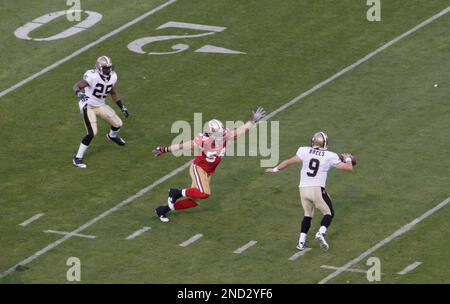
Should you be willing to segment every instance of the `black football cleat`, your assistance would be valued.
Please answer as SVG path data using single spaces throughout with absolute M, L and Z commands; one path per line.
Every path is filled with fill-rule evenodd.
M 80 168 L 87 168 L 87 165 L 83 162 L 81 158 L 74 157 L 73 160 L 73 165 L 74 165 Z
M 108 140 L 115 142 L 116 144 L 120 146 L 124 146 L 126 142 L 121 138 L 117 136 L 118 137 L 110 137 L 108 132 L 107 136 Z
M 155 211 L 157 215 L 161 221 L 161 222 L 166 223 L 170 221 L 169 218 L 168 219 L 166 215 L 168 211 L 167 209 L 169 208 L 166 206 L 159 206 L 159 207 L 155 209 Z M 169 209 L 170 211 L 170 208 Z

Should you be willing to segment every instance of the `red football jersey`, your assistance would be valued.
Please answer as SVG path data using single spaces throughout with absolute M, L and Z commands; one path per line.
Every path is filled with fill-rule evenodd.
M 222 140 L 215 140 L 205 133 L 201 133 L 194 138 L 194 142 L 201 148 L 201 154 L 196 157 L 193 162 L 196 165 L 204 169 L 207 174 L 212 174 L 221 161 L 226 151 L 226 147 L 230 131 L 226 128 Z

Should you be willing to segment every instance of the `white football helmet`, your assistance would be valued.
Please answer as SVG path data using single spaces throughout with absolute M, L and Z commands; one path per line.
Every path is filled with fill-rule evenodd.
M 110 58 L 106 56 L 102 56 L 98 58 L 95 65 L 96 69 L 100 74 L 101 75 L 106 77 L 110 75 L 112 70 L 113 70 L 113 66 L 111 58 Z
M 206 132 L 209 136 L 213 138 L 214 140 L 223 138 L 224 133 L 225 131 L 223 123 L 219 120 L 215 119 L 213 119 L 208 122 Z
M 328 146 L 328 137 L 326 133 L 322 132 L 319 132 L 315 133 L 311 140 L 311 147 L 323 150 L 327 150 Z

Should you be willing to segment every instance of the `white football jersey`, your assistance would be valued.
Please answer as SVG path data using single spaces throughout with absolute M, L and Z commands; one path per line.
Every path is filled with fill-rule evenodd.
M 299 187 L 304 187 L 319 186 L 325 188 L 328 172 L 330 169 L 340 163 L 342 162 L 339 157 L 336 153 L 326 150 L 315 149 L 311 147 L 300 147 L 298 150 L 296 155 L 302 160 L 302 167 L 300 177 L 300 183 Z
M 109 76 L 110 77 L 101 76 L 97 70 L 94 69 L 86 71 L 83 78 L 90 85 L 84 89 L 84 91 L 88 98 L 87 104 L 93 107 L 98 107 L 104 105 L 106 97 L 109 95 L 113 87 L 116 83 L 118 78 L 116 73 L 113 70 Z

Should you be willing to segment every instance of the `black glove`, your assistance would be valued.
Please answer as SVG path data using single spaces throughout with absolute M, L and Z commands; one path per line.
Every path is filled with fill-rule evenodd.
M 125 117 L 129 117 L 129 113 L 127 108 L 126 108 L 124 105 L 121 109 L 122 112 Z
M 116 101 L 117 106 L 121 109 L 122 112 L 125 117 L 129 117 L 129 113 L 127 108 L 125 107 L 127 106 L 124 106 L 121 100 L 117 100 L 119 101 Z
M 84 102 L 88 101 L 89 98 L 88 98 L 86 94 L 80 91 L 79 90 L 76 94 L 78 97 L 80 102 Z

